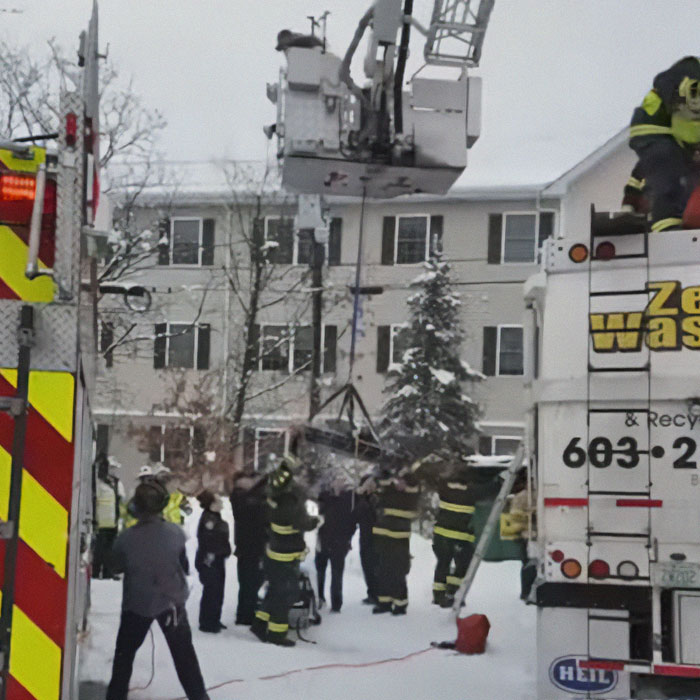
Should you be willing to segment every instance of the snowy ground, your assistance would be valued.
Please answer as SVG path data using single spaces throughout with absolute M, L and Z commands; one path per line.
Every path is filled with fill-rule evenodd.
M 445 650 L 430 649 L 430 642 L 454 639 L 456 632 L 450 611 L 430 605 L 433 561 L 430 542 L 414 534 L 411 544 L 414 559 L 409 578 L 409 607 L 408 616 L 372 615 L 371 608 L 360 603 L 365 594 L 356 541 L 347 559 L 344 586 L 345 603 L 340 615 L 323 611 L 323 625 L 309 629 L 308 636 L 318 644 L 299 643 L 290 649 L 261 644 L 247 628 L 233 625 L 237 590 L 234 556 L 228 561 L 226 598 L 222 620 L 229 628 L 216 636 L 199 632 L 196 625 L 201 588 L 194 580 L 187 610 L 193 627 L 194 641 L 211 700 L 270 700 L 283 697 L 287 700 L 489 700 L 500 698 L 523 700 L 535 698 L 535 608 L 519 601 L 519 562 L 483 563 L 468 599 L 468 612 L 485 613 L 492 623 L 486 654 L 468 657 Z M 121 589 L 120 582 L 94 581 L 91 632 L 82 649 L 81 676 L 87 680 L 108 682 L 119 616 Z M 148 689 L 135 690 L 146 685 L 151 675 L 152 642 L 149 636 L 137 655 L 129 698 L 145 700 L 174 700 L 183 696 L 160 628 L 153 626 L 155 675 Z M 189 534 L 193 533 L 197 523 L 194 515 L 186 525 Z M 189 541 L 192 562 L 196 540 Z M 312 567 L 312 556 L 307 557 L 306 567 Z

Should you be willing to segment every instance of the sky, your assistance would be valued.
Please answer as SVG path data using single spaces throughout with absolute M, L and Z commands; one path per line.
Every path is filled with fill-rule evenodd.
M 698 53 L 699 0 L 496 0 L 479 67 L 472 72 L 484 78 L 482 136 L 470 153 L 470 165 L 460 185 L 539 184 L 556 178 L 628 124 L 632 110 L 649 88 L 654 75 L 684 55 Z M 148 106 L 159 109 L 169 121 L 161 147 L 169 160 L 206 160 L 212 158 L 262 159 L 275 152 L 262 133 L 262 126 L 275 120 L 275 108 L 265 97 L 266 82 L 275 82 L 284 57 L 274 50 L 277 32 L 284 27 L 303 32 L 310 26 L 306 17 L 328 11 L 328 41 L 331 49 L 342 56 L 370 0 L 100 0 L 100 45 L 116 63 L 124 80 L 133 76 L 133 84 Z M 0 12 L 0 22 L 13 42 L 43 50 L 48 39 L 55 36 L 65 47 L 77 46 L 77 34 L 86 25 L 93 0 L 0 0 L 0 10 L 22 9 L 22 13 Z M 413 31 L 411 67 L 417 69 L 422 51 L 421 37 Z M 415 0 L 416 15 L 427 18 L 433 0 Z M 352 75 L 360 78 L 359 65 Z

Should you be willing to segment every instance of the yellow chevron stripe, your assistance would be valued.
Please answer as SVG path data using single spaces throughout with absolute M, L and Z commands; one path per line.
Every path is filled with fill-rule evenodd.
M 46 158 L 46 153 L 45 149 L 37 147 L 33 147 L 32 159 L 18 158 L 10 149 L 0 149 L 0 160 L 9 170 L 27 173 L 36 173 L 40 164 L 45 162 Z
M 13 617 L 11 637 L 10 673 L 18 681 L 38 700 L 58 700 L 60 695 L 62 655 L 61 650 L 16 604 L 13 608 Z
M 7 522 L 9 507 L 9 495 L 11 475 L 11 454 L 5 450 L 1 445 L 0 448 L 0 519 Z
M 74 376 L 67 372 L 33 371 L 30 373 L 29 392 L 29 404 L 52 425 L 66 441 L 72 442 L 73 432 Z M 17 382 L 17 371 L 13 369 L 6 369 L 0 368 L 0 374 L 11 384 L 16 388 Z
M 0 278 L 22 300 L 32 302 L 51 302 L 54 298 L 54 281 L 45 276 L 30 280 L 25 276 L 25 268 L 27 263 L 28 247 L 8 226 L 0 225 L 0 249 L 2 253 L 0 257 Z M 46 269 L 46 265 L 39 260 L 39 269 Z
M 61 577 L 65 578 L 67 549 L 68 525 L 68 512 L 41 485 L 32 475 L 23 469 L 19 535 L 21 539 L 54 569 Z M 0 518 L 7 520 L 11 472 L 11 455 L 0 445 Z

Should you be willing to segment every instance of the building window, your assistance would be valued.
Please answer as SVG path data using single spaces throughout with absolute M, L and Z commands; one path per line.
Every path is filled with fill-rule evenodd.
M 381 254 L 381 264 L 385 265 L 421 263 L 429 259 L 432 251 L 442 250 L 443 215 L 411 215 L 409 216 L 383 216 Z
M 214 262 L 214 242 L 215 220 L 196 217 L 178 217 L 173 219 L 166 218 L 159 221 L 158 228 L 159 233 L 158 250 L 158 265 L 164 265 L 211 266 Z
M 105 359 L 105 368 L 113 368 L 114 325 L 111 321 L 102 320 L 100 328 L 100 351 Z
M 523 326 L 509 325 L 500 325 L 498 326 L 488 326 L 483 328 L 483 373 L 489 376 L 523 375 Z
M 196 450 L 196 446 L 204 441 L 203 433 L 198 427 L 190 426 L 182 426 L 160 425 L 149 428 L 149 460 L 153 463 L 161 463 L 174 471 L 180 471 L 191 466 L 193 462 L 193 457 Z
M 397 216 L 396 221 L 396 264 L 408 264 L 424 262 L 428 257 L 428 216 Z
M 210 341 L 210 324 L 161 323 L 155 325 L 154 362 L 154 368 L 174 368 L 209 369 Z
M 391 324 L 390 343 L 390 361 L 388 369 L 393 370 L 398 369 L 403 363 L 403 359 L 405 352 L 410 348 L 407 330 L 408 324 Z
M 289 217 L 265 217 L 265 241 L 268 245 L 268 261 L 275 264 L 302 265 L 310 265 L 312 261 L 313 249 L 313 229 L 294 230 L 294 220 Z M 342 218 L 334 217 L 329 224 L 329 240 L 326 246 L 325 260 L 329 266 L 339 265 L 342 233 Z
M 514 455 L 521 442 L 521 438 L 516 436 L 500 436 L 480 436 L 479 441 L 479 453 L 483 455 L 492 455 L 497 456 L 510 455 Z
M 263 325 L 260 329 L 260 341 L 259 370 L 281 371 L 291 373 L 309 370 L 311 366 L 313 347 L 313 328 L 309 326 Z M 321 372 L 335 372 L 336 362 L 337 326 L 323 325 L 321 342 L 323 350 L 321 358 Z
M 512 263 L 523 264 L 536 263 L 539 249 L 544 241 L 554 234 L 554 212 L 505 212 L 507 213 L 489 215 L 488 262 L 494 264 Z
M 287 450 L 289 437 L 286 431 L 278 429 L 255 428 L 255 444 L 254 465 L 256 470 L 266 469 L 268 461 L 274 457 L 282 457 Z

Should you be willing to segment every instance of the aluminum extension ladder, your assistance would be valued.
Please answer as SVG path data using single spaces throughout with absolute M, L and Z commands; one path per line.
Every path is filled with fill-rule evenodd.
M 508 465 L 505 478 L 498 495 L 494 502 L 476 547 L 475 551 L 463 580 L 455 595 L 453 606 L 453 611 L 458 619 L 461 608 L 473 582 L 480 564 L 486 553 L 506 503 L 507 498 L 511 491 L 518 473 L 523 465 L 524 446 L 522 442 Z

